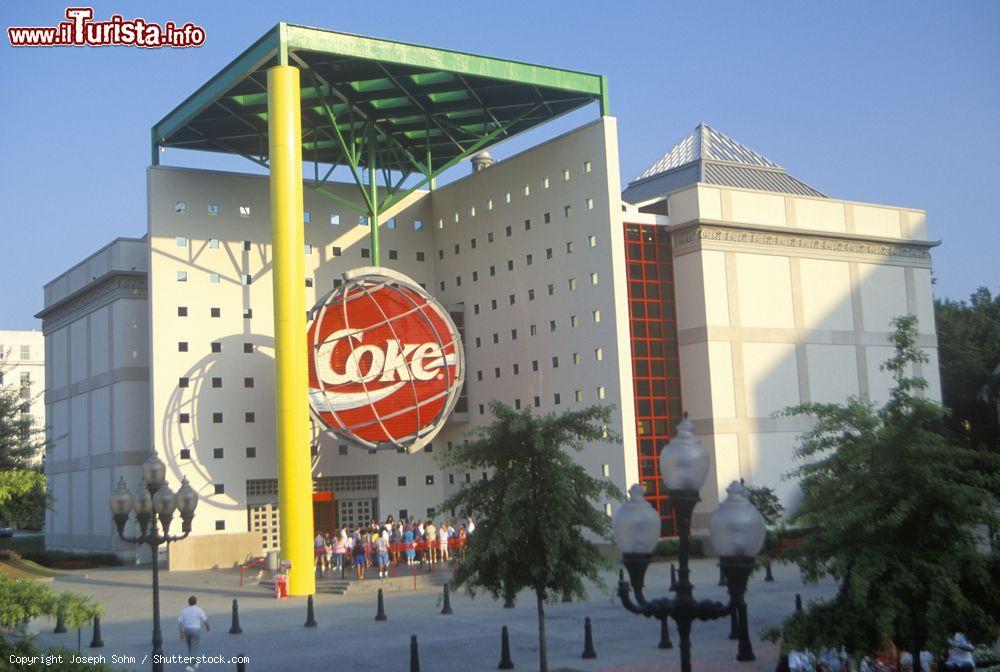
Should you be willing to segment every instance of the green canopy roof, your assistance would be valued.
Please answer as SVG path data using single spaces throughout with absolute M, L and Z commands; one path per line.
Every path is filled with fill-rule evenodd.
M 279 23 L 151 128 L 153 164 L 158 163 L 158 147 L 168 147 L 240 154 L 263 165 L 268 163 L 266 69 L 281 62 L 301 68 L 303 160 L 350 166 L 356 171 L 372 163 L 380 170 L 423 175 L 428 182 L 439 172 L 485 147 L 597 100 L 602 114 L 608 113 L 606 78 L 602 76 L 295 25 Z

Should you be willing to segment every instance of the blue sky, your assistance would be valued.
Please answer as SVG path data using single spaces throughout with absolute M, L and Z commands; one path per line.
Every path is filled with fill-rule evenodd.
M 120 47 L 100 48 L 11 49 L 3 33 L 0 60 L 2 159 L 0 163 L 0 288 L 0 329 L 38 328 L 32 315 L 42 308 L 42 285 L 116 236 L 139 236 L 146 228 L 145 176 L 150 126 L 279 20 L 599 73 L 609 76 L 612 112 L 618 117 L 622 178 L 628 182 L 702 120 L 785 166 L 792 174 L 833 197 L 927 209 L 930 236 L 944 242 L 933 254 L 937 295 L 963 299 L 980 284 L 1000 291 L 1000 216 L 995 202 L 1000 168 L 1000 3 L 987 1 L 915 2 L 537 2 L 489 2 L 377 3 L 303 2 L 294 3 L 176 2 L 92 2 L 98 20 L 115 13 L 161 23 L 194 21 L 208 32 L 204 47 L 184 50 L 148 50 Z M 5 1 L 2 25 L 54 25 L 62 18 L 66 4 L 22 0 Z M 250 162 L 209 160 L 167 152 L 164 163 L 250 170 Z M 502 157 L 519 147 L 516 143 L 495 153 Z M 594 112 L 561 121 L 565 127 Z

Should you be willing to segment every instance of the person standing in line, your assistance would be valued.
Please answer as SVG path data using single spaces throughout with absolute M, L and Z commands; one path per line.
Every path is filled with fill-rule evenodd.
M 390 542 L 388 533 L 384 531 L 375 539 L 376 561 L 380 580 L 388 575 L 389 555 Z
M 414 531 L 411 524 L 407 523 L 403 528 L 403 542 L 405 546 L 405 555 L 408 566 L 413 566 L 415 558 Z
M 466 525 L 466 534 L 471 535 L 474 531 L 476 527 L 472 517 L 468 515 Z
M 321 532 L 317 531 L 316 535 L 314 538 L 314 563 L 316 569 L 321 569 L 323 565 L 325 541 Z
M 364 543 L 360 527 L 357 527 L 352 535 L 353 543 L 353 556 L 354 562 L 357 572 L 357 576 L 358 580 L 363 580 L 365 571 L 365 554 Z
M 439 559 L 441 563 L 447 563 L 449 559 L 449 529 L 447 521 L 444 521 L 437 530 L 439 553 Z
M 427 543 L 428 562 L 433 565 L 436 561 L 438 547 L 437 538 L 437 529 L 434 524 L 433 520 L 429 520 L 425 529 L 425 536 Z
M 186 642 L 189 656 L 194 656 L 199 648 L 202 628 L 209 632 L 210 628 L 206 613 L 197 605 L 197 596 L 191 595 L 188 599 L 188 606 L 181 610 L 178 620 L 180 639 Z M 185 671 L 192 672 L 197 669 L 200 663 L 196 662 L 194 666 L 188 665 Z

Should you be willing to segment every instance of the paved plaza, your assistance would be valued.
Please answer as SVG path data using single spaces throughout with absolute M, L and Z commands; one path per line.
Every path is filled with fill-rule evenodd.
M 318 594 L 314 600 L 318 628 L 305 628 L 306 598 L 277 601 L 259 585 L 239 586 L 239 574 L 229 571 L 161 572 L 161 596 L 165 654 L 183 654 L 185 649 L 177 634 L 176 616 L 190 594 L 196 594 L 209 617 L 212 630 L 203 636 L 202 655 L 248 656 L 247 670 L 365 670 L 369 672 L 408 670 L 410 634 L 418 635 L 421 667 L 424 672 L 465 672 L 496 670 L 499 659 L 501 626 L 508 625 L 515 669 L 537 669 L 536 605 L 531 594 L 521 594 L 514 610 L 481 595 L 472 600 L 463 591 L 452 595 L 453 616 L 441 615 L 441 592 L 438 586 L 422 585 L 416 590 L 392 590 L 384 594 L 388 621 L 375 622 L 375 591 L 353 587 L 344 595 Z M 608 572 L 606 589 L 591 588 L 588 601 L 546 605 L 550 668 L 587 671 L 652 672 L 680 669 L 676 630 L 672 629 L 673 651 L 658 650 L 659 622 L 627 613 L 612 595 L 617 575 Z M 106 606 L 102 626 L 104 649 L 89 649 L 90 626 L 82 631 L 82 654 L 132 656 L 139 662 L 125 669 L 149 669 L 140 663 L 150 649 L 151 623 L 150 569 L 146 566 L 71 572 L 54 580 L 53 588 L 90 594 Z M 794 609 L 794 595 L 800 592 L 805 600 L 833 594 L 833 583 L 803 587 L 795 567 L 775 566 L 775 583 L 764 583 L 762 572 L 752 577 L 748 597 L 751 636 L 759 660 L 755 663 L 735 663 L 736 642 L 728 640 L 729 619 L 693 625 L 693 652 L 695 672 L 734 670 L 774 670 L 776 647 L 760 642 L 759 635 L 763 628 L 777 623 Z M 691 563 L 696 598 L 725 600 L 725 589 L 718 586 L 717 561 L 705 559 Z M 53 635 L 53 624 L 42 618 L 34 623 L 41 643 L 76 648 L 77 633 Z M 648 597 L 667 595 L 669 564 L 654 564 L 647 575 Z M 584 617 L 591 617 L 597 660 L 583 660 Z M 229 635 L 232 599 L 239 599 L 242 634 Z M 234 664 L 204 664 L 202 670 L 236 669 Z M 184 670 L 184 664 L 166 665 L 167 670 Z

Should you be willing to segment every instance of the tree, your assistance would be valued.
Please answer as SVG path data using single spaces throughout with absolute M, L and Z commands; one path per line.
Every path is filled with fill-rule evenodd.
M 43 524 L 45 511 L 50 502 L 50 497 L 46 491 L 45 478 L 33 459 L 44 451 L 46 444 L 43 429 L 26 410 L 31 401 L 22 397 L 20 389 L 0 385 L 0 524 L 18 527 L 40 528 Z
M 70 592 L 56 592 L 49 586 L 30 579 L 10 579 L 0 573 L 0 627 L 4 630 L 16 629 L 23 635 L 27 625 L 31 619 L 41 616 L 55 617 L 61 615 L 68 627 L 75 628 L 81 627 L 93 618 L 103 613 L 103 607 L 86 596 Z
M 1000 428 L 996 407 L 981 396 L 984 386 L 996 385 L 995 369 L 1000 363 L 1000 294 L 994 297 L 986 287 L 980 287 L 970 297 L 969 302 L 944 299 L 935 300 L 936 327 L 938 338 L 943 403 L 953 411 L 948 420 L 949 427 L 956 435 L 965 439 L 972 447 L 1000 452 Z
M 835 598 L 809 603 L 808 609 L 787 619 L 770 637 L 781 637 L 786 648 L 846 647 L 855 654 L 869 653 L 889 638 L 909 651 L 943 650 L 948 635 L 961 629 L 975 641 L 994 641 L 1000 631 L 1000 561 L 995 550 L 988 554 L 977 549 L 976 526 L 995 522 L 993 490 L 1000 480 L 1000 456 L 990 455 L 984 470 L 983 454 L 953 442 L 939 432 L 947 410 L 920 395 L 927 382 L 910 374 L 913 364 L 927 360 L 917 343 L 916 317 L 909 315 L 893 320 L 895 353 L 882 367 L 892 373 L 895 383 L 887 402 L 881 407 L 853 396 L 843 404 L 804 404 L 784 410 L 781 415 L 810 415 L 816 420 L 813 428 L 803 434 L 795 456 L 803 462 L 788 475 L 800 478 L 803 500 L 791 521 L 805 527 L 801 544 L 787 551 L 808 583 L 830 576 L 841 584 Z
M 464 585 L 471 596 L 481 589 L 497 599 L 511 597 L 524 588 L 532 590 L 536 595 L 541 672 L 548 671 L 544 604 L 566 594 L 585 598 L 584 579 L 600 584 L 599 571 L 613 564 L 586 535 L 609 540 L 610 520 L 594 503 L 623 497 L 619 489 L 609 482 L 594 478 L 574 460 L 571 451 L 580 451 L 585 442 L 615 441 L 605 428 L 611 417 L 611 408 L 596 406 L 560 414 L 535 415 L 529 410 L 517 411 L 495 400 L 490 405 L 494 422 L 475 431 L 472 440 L 453 447 L 442 459 L 443 464 L 458 471 L 490 471 L 492 477 L 469 484 L 442 504 L 441 509 L 461 511 L 478 518 L 475 532 L 469 536 L 466 561 L 459 565 L 452 579 L 456 588 Z

